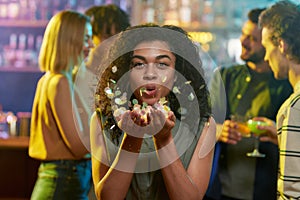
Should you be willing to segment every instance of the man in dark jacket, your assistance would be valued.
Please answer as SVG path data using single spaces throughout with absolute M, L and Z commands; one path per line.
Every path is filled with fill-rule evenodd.
M 276 195 L 278 159 L 278 148 L 275 144 L 268 142 L 260 142 L 259 151 L 267 156 L 263 158 L 247 157 L 246 154 L 254 149 L 254 137 L 242 137 L 242 133 L 238 131 L 237 123 L 229 119 L 231 115 L 250 116 L 248 117 L 264 116 L 275 121 L 277 112 L 281 105 L 293 90 L 287 80 L 276 80 L 273 75 L 268 63 L 264 61 L 265 50 L 261 43 L 261 30 L 258 25 L 258 18 L 260 14 L 264 9 L 253 9 L 248 14 L 248 21 L 245 22 L 240 39 L 242 47 L 241 59 L 245 60 L 245 64 L 219 69 L 211 82 L 211 92 L 214 117 L 219 124 L 218 133 L 218 142 L 216 146 L 213 175 L 205 199 L 248 199 L 263 200 L 276 199 Z M 223 118 L 219 113 L 226 113 L 224 122 L 224 115 Z M 219 92 L 225 89 L 225 93 Z

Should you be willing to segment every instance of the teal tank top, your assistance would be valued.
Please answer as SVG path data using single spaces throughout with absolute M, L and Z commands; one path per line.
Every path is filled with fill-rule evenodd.
M 162 176 L 153 141 L 150 135 L 148 138 L 144 138 L 143 142 L 137 162 L 136 168 L 126 198 L 126 200 L 168 200 L 169 198 L 164 183 L 163 176 Z M 196 133 L 192 133 L 192 132 L 187 124 L 178 120 L 177 120 L 175 126 L 172 131 L 172 133 L 177 150 L 179 156 L 185 169 L 187 169 L 194 152 L 194 150 L 200 137 L 203 128 L 205 124 L 205 121 L 201 121 Z M 109 137 L 105 131 L 105 139 L 107 151 L 107 154 L 109 158 L 109 162 L 112 163 L 119 150 L 119 146 L 113 143 L 109 138 Z M 120 137 L 120 141 L 122 141 L 123 135 Z

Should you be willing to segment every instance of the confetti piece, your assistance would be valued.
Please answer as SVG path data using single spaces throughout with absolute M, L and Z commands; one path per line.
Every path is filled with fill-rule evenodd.
M 115 73 L 117 72 L 117 66 L 113 66 L 112 68 L 112 72 Z
M 188 97 L 188 100 L 193 101 L 195 97 L 193 93 L 190 93 Z
M 174 86 L 173 89 L 173 93 L 177 94 L 181 94 L 181 93 L 178 87 L 176 86 Z
M 145 86 L 144 88 L 143 86 L 140 90 L 140 96 L 142 96 L 143 92 L 147 91 L 146 90 Z

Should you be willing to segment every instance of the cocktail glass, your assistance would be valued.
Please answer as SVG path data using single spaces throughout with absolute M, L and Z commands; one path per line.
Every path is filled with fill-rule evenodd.
M 254 144 L 254 150 L 251 152 L 247 153 L 247 156 L 252 157 L 258 157 L 262 158 L 266 156 L 266 155 L 259 152 L 259 138 L 260 134 L 266 133 L 265 132 L 265 130 L 261 130 L 256 127 L 259 126 L 264 126 L 268 124 L 266 122 L 258 121 L 257 121 L 250 119 L 247 123 L 249 130 L 250 128 L 251 134 L 255 139 Z
M 232 121 L 236 122 L 238 127 L 237 126 L 237 130 L 241 133 L 242 137 L 251 137 L 251 132 L 248 126 L 248 124 L 247 124 L 250 117 L 246 116 L 239 115 L 235 114 L 236 115 L 231 115 L 230 117 Z

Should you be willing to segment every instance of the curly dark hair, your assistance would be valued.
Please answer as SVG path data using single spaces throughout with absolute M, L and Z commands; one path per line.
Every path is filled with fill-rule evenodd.
M 105 89 L 108 85 L 108 83 L 117 82 L 129 71 L 134 48 L 139 44 L 143 42 L 158 41 L 162 41 L 167 43 L 171 52 L 176 56 L 175 70 L 182 75 L 177 77 L 177 82 L 181 83 L 180 87 L 181 93 L 180 98 L 171 90 L 167 97 L 169 106 L 178 119 L 182 119 L 182 113 L 180 112 L 181 98 L 187 98 L 192 91 L 197 101 L 197 109 L 195 109 L 195 104 L 189 104 L 184 106 L 189 114 L 194 114 L 200 118 L 187 121 L 191 128 L 191 129 L 198 128 L 199 124 L 195 125 L 196 120 L 204 121 L 203 120 L 207 121 L 211 114 L 211 109 L 210 100 L 201 60 L 200 60 L 198 48 L 193 42 L 184 30 L 176 26 L 168 25 L 161 26 L 150 23 L 128 28 L 126 31 L 120 33 L 113 44 L 107 57 L 107 60 L 102 63 L 100 75 L 96 93 L 96 109 L 97 109 L 105 130 L 109 131 L 113 140 L 118 138 L 121 134 L 121 130 L 114 128 L 114 130 L 110 129 L 115 123 L 111 106 L 111 100 L 105 94 Z M 130 84 L 127 82 L 118 85 L 118 88 L 127 92 Z M 117 66 L 118 70 L 113 73 L 113 67 Z M 133 99 L 132 94 L 128 94 L 128 99 Z M 186 80 L 188 80 L 189 84 L 185 84 Z M 117 86 L 113 86 L 114 90 Z
M 283 39 L 288 45 L 287 54 L 290 59 L 300 63 L 300 38 L 296 36 L 300 33 L 300 7 L 288 0 L 284 0 L 276 3 L 266 10 L 260 15 L 259 21 L 259 25 L 263 28 L 268 28 L 271 32 L 270 38 L 272 42 L 275 46 L 279 46 L 279 39 Z

